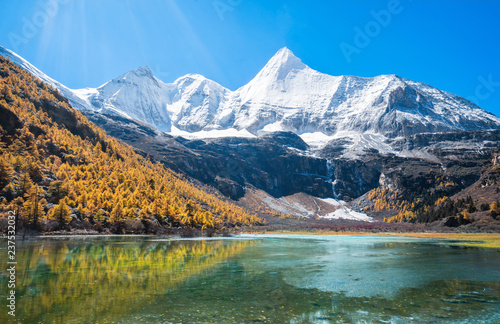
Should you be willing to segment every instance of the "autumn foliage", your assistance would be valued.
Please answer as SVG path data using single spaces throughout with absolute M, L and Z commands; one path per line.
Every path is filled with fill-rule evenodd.
M 258 217 L 226 200 L 221 196 L 206 193 L 202 188 L 156 162 L 138 155 L 133 148 L 106 135 L 104 131 L 87 120 L 82 114 L 71 107 L 65 98 L 49 86 L 13 64 L 7 59 L 0 56 L 0 212 L 17 211 L 19 221 L 37 226 L 47 219 L 56 221 L 62 226 L 66 226 L 74 219 L 94 225 L 119 227 L 128 219 L 152 222 L 167 227 L 222 228 L 226 226 L 248 225 L 260 222 Z

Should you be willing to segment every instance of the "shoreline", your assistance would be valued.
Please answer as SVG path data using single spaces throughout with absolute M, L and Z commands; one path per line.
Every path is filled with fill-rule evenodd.
M 370 236 L 406 237 L 422 238 L 439 239 L 448 240 L 450 245 L 465 246 L 473 247 L 492 248 L 500 249 L 500 233 L 454 233 L 432 232 L 364 232 L 348 231 L 344 232 L 328 231 L 265 231 L 245 232 L 241 232 L 241 234 L 279 234 L 302 235 L 347 235 Z
M 500 249 L 500 233 L 453 233 L 431 232 L 378 232 L 364 232 L 348 231 L 344 232 L 330 231 L 290 231 L 285 230 L 281 231 L 241 231 L 237 233 L 232 233 L 233 235 L 244 234 L 252 234 L 257 235 L 261 234 L 296 235 L 328 235 L 347 236 L 351 235 L 364 236 L 410 237 L 417 238 L 441 239 L 448 241 L 442 244 L 462 246 Z M 217 239 L 228 238 L 228 236 L 214 236 L 210 237 L 206 236 L 184 237 L 176 235 L 120 234 L 92 234 L 74 234 L 42 235 L 29 236 L 25 239 L 56 238 L 73 238 L 104 237 L 146 237 L 162 239 L 204 239 L 208 238 L 213 239 Z M 1 235 L 0 238 L 7 238 L 7 236 Z

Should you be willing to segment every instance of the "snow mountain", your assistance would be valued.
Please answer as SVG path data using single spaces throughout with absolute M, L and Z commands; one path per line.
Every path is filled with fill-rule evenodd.
M 89 107 L 98 111 L 114 113 L 146 123 L 166 132 L 172 132 L 172 127 L 190 132 L 202 131 L 215 117 L 219 106 L 229 91 L 215 82 L 196 74 L 189 74 L 180 78 L 171 84 L 164 83 L 155 77 L 147 66 L 143 66 L 128 72 L 95 89 L 90 88 L 74 90 L 75 94 L 85 101 Z
M 147 66 L 143 66 L 128 72 L 114 79 L 95 89 L 89 88 L 74 90 L 74 93 L 84 100 L 88 107 L 95 110 L 103 112 L 121 115 L 133 119 L 138 120 L 166 131 L 170 131 L 170 119 L 166 109 L 169 99 L 166 95 L 166 85 L 153 76 L 152 72 Z
M 148 67 L 138 67 L 98 87 L 72 90 L 51 79 L 13 52 L 0 47 L 0 54 L 8 56 L 17 64 L 58 88 L 76 108 L 112 113 L 143 122 L 167 133 L 189 137 L 243 136 L 250 137 L 277 131 L 290 131 L 302 137 L 306 142 L 323 145 L 332 140 L 345 137 L 362 142 L 372 138 L 377 142 L 386 138 L 406 137 L 413 134 L 449 131 L 500 129 L 500 119 L 463 98 L 423 83 L 413 81 L 394 75 L 383 75 L 369 78 L 352 76 L 332 76 L 315 71 L 306 65 L 287 48 L 281 48 L 249 83 L 234 91 L 228 89 L 215 82 L 197 74 L 188 74 L 171 83 L 165 83 L 155 77 Z
M 200 75 L 189 74 L 171 83 L 165 83 L 155 78 L 146 66 L 128 72 L 96 89 L 74 90 L 75 94 L 88 103 L 93 109 L 112 111 L 146 123 L 169 133 L 203 137 L 232 130 L 258 135 L 264 132 L 281 131 L 290 131 L 308 138 L 310 134 L 316 134 L 326 141 L 351 134 L 373 134 L 391 138 L 429 132 L 495 129 L 500 128 L 500 119 L 465 99 L 425 84 L 413 81 L 394 75 L 383 75 L 370 78 L 351 76 L 333 76 L 321 73 L 308 67 L 286 47 L 277 52 L 253 80 L 234 92 Z
M 369 78 L 350 76 L 331 76 L 315 71 L 304 64 L 289 50 L 285 48 L 278 52 L 251 82 L 236 91 L 237 95 L 231 106 L 235 106 L 236 118 L 235 126 L 239 128 L 243 127 L 255 131 L 261 129 L 292 131 L 299 134 L 311 132 L 319 132 L 330 136 L 346 132 L 383 134 L 392 137 L 427 132 L 499 128 L 500 119 L 461 97 L 442 91 L 428 85 L 412 81 L 393 75 L 385 75 Z

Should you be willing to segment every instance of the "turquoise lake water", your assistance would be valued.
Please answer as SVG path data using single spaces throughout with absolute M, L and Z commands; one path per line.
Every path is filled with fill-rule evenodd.
M 357 236 L 339 236 L 247 235 L 229 239 L 181 240 L 161 239 L 153 237 L 128 237 L 46 238 L 16 243 L 16 318 L 7 315 L 7 259 L 2 257 L 1 295 L 3 302 L 0 323 L 281 323 L 500 323 L 500 252 L 495 249 L 467 248 L 447 245 L 437 240 Z M 4 242 L 0 253 L 7 255 Z

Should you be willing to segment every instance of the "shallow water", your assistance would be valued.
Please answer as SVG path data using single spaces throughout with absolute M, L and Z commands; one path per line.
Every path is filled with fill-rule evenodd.
M 7 288 L 6 258 L 2 257 L 2 280 L 0 322 L 43 323 L 406 323 L 500 323 L 500 252 L 493 249 L 467 248 L 443 245 L 437 240 L 356 236 L 276 236 L 242 236 L 230 239 L 198 240 L 165 240 L 152 237 L 48 238 L 17 243 L 17 280 L 15 321 L 8 315 L 6 306 Z M 4 242 L 0 254 L 7 255 Z

